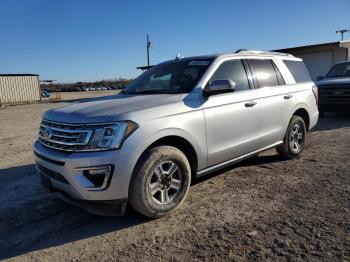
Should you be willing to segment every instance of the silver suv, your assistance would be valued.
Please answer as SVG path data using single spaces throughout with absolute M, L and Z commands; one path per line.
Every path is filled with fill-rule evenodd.
M 191 179 L 201 176 L 255 155 L 262 151 L 275 147 L 281 156 L 291 159 L 299 156 L 305 145 L 306 134 L 318 121 L 317 91 L 302 60 L 291 55 L 276 53 L 240 50 L 235 53 L 221 54 L 175 59 L 152 67 L 127 86 L 120 94 L 91 100 L 85 100 L 48 111 L 43 116 L 38 140 L 34 145 L 35 161 L 43 183 L 50 191 L 57 191 L 64 200 L 96 214 L 111 215 L 123 215 L 127 203 L 143 215 L 150 217 L 161 217 L 173 211 L 183 203 L 190 188 Z

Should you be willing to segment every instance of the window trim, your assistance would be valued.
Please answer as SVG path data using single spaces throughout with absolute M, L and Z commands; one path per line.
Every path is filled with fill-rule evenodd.
M 279 86 L 284 86 L 286 85 L 286 81 L 285 81 L 281 72 L 278 68 L 274 61 L 272 59 L 271 62 L 275 71 L 277 78 L 277 80 L 279 84 Z M 281 80 L 282 82 L 282 83 L 280 82 Z
M 248 80 L 249 86 L 249 90 L 254 90 L 255 88 L 254 82 L 253 79 L 253 75 L 248 62 L 247 63 L 246 59 L 241 59 L 246 72 L 246 73 Z
M 251 82 L 254 90 L 255 89 L 259 89 L 259 87 L 255 74 L 253 72 L 249 63 L 249 57 L 248 59 L 244 59 L 247 66 L 247 68 L 249 68 L 250 75 L 251 77 Z M 257 59 L 255 58 L 251 58 L 255 60 Z

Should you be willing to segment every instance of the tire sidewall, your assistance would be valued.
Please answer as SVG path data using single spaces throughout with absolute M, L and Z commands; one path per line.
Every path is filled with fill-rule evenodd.
M 131 205 L 138 211 L 143 214 L 150 217 L 161 217 L 177 209 L 184 201 L 189 189 L 191 181 L 191 169 L 188 160 L 182 152 L 176 148 L 168 146 L 159 146 L 149 150 L 141 160 L 135 171 L 131 181 L 131 191 L 129 195 Z M 149 187 L 148 182 L 153 173 L 154 169 L 163 161 L 172 161 L 176 163 L 180 170 L 182 175 L 182 183 L 180 191 L 171 202 L 164 204 L 160 204 L 155 202 L 149 192 Z
M 291 121 L 288 128 L 287 136 L 286 140 L 288 148 L 289 154 L 294 157 L 299 156 L 303 150 L 305 146 L 306 136 L 307 132 L 306 131 L 306 126 L 304 121 L 301 117 L 297 116 L 294 116 Z M 300 124 L 303 130 L 303 142 L 302 142 L 300 150 L 296 152 L 291 146 L 290 141 L 291 143 L 291 135 L 292 131 L 296 124 Z

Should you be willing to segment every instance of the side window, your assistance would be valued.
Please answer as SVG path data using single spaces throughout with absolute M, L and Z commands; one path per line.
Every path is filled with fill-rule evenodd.
M 264 60 L 254 59 L 249 59 L 247 60 L 250 66 L 252 73 L 255 77 L 259 87 L 271 87 L 275 86 L 284 85 L 285 83 L 283 79 L 281 74 L 278 69 L 274 64 L 272 60 L 268 59 Z
M 235 91 L 238 91 L 249 90 L 249 85 L 245 69 L 241 60 L 231 60 L 229 61 L 223 62 L 214 73 L 209 81 L 209 83 L 215 80 L 231 80 L 235 82 L 236 84 Z
M 291 73 L 296 83 L 307 82 L 312 81 L 309 73 L 303 61 L 287 60 L 283 60 L 283 61 Z

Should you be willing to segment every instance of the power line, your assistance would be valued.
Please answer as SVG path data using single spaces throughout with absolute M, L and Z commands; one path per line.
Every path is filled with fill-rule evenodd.
M 158 49 L 155 49 L 152 45 L 152 51 L 153 51 L 160 54 L 164 55 L 168 57 L 176 57 L 173 55 Z
M 168 56 L 165 55 L 154 51 L 153 49 L 149 50 L 151 51 L 152 58 L 153 56 L 160 59 L 169 59 Z

